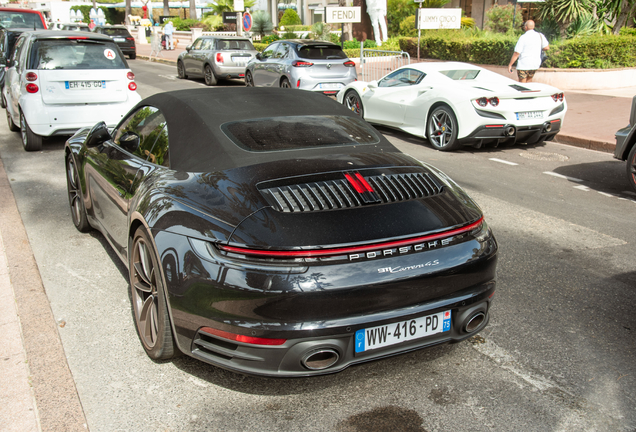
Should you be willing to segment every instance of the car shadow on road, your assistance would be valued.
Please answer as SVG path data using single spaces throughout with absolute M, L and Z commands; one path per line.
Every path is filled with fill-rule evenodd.
M 569 165 L 565 165 L 554 169 L 553 172 L 565 176 L 567 180 L 579 186 L 576 186 L 583 190 L 591 190 L 625 199 L 636 200 L 636 193 L 631 188 L 627 179 L 625 162 L 617 160 Z

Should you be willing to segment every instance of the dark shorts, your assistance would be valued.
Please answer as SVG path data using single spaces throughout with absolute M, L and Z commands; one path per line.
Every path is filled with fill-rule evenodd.
M 531 79 L 534 77 L 536 70 L 517 70 L 517 72 L 519 80 L 530 79 Z

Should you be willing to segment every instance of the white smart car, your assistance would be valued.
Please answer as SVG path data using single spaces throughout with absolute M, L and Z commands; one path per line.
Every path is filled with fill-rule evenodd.
M 26 151 L 36 151 L 42 148 L 42 138 L 57 135 L 72 135 L 80 128 L 93 125 L 102 120 L 110 127 L 114 127 L 121 119 L 141 98 L 137 92 L 133 74 L 116 44 L 107 36 L 91 33 L 63 31 L 35 31 L 23 33 L 16 43 L 11 65 L 7 72 L 3 95 L 6 101 L 8 127 L 13 131 L 21 131 L 23 145 Z
M 444 151 L 454 150 L 463 145 L 478 147 L 486 144 L 509 145 L 516 142 L 532 144 L 551 140 L 560 131 L 567 108 L 563 92 L 553 86 L 537 83 L 521 83 L 485 69 L 467 63 L 451 62 L 424 62 L 401 67 L 390 73 L 378 81 L 367 82 L 359 81 L 351 83 L 337 93 L 337 100 L 372 123 L 400 129 L 411 134 L 427 139 L 434 148 Z

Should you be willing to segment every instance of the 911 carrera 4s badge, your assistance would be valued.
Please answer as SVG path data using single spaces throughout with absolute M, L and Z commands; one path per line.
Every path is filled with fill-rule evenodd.
M 451 327 L 451 310 L 445 311 L 418 318 L 365 329 L 357 330 L 355 334 L 355 353 L 359 353 L 389 346 L 399 343 L 429 336 L 439 333 L 450 331 Z
M 433 260 L 426 263 L 403 267 L 401 266 L 391 267 L 387 267 L 378 269 L 378 273 L 398 273 L 427 267 L 436 266 L 440 264 L 439 260 Z

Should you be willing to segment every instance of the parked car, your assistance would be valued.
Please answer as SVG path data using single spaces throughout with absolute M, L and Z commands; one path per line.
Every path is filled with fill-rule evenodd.
M 245 66 L 249 60 L 255 57 L 257 51 L 248 38 L 227 36 L 205 36 L 199 38 L 183 52 L 178 56 L 177 67 L 178 76 L 183 79 L 195 76 L 204 78 L 205 84 L 209 86 L 216 85 L 218 79 L 244 78 Z
M 99 120 L 105 120 L 109 126 L 115 126 L 121 119 L 141 98 L 137 92 L 133 74 L 116 44 L 109 37 L 97 34 L 47 30 L 23 33 L 16 43 L 10 67 L 7 72 L 3 94 L 6 100 L 7 121 L 11 131 L 21 130 L 23 147 L 28 151 L 39 150 L 42 146 L 42 137 L 57 135 L 72 135 L 79 128 L 94 124 Z
M 4 86 L 6 70 L 8 70 L 12 53 L 18 36 L 29 29 L 7 28 L 0 28 L 0 105 L 2 108 L 6 108 L 6 101 L 2 91 Z
M 617 131 L 615 135 L 616 141 L 616 148 L 614 154 L 615 158 L 623 161 L 627 161 L 626 168 L 627 179 L 631 187 L 636 191 L 636 96 L 633 97 L 630 115 L 629 125 Z
M 349 59 L 340 46 L 330 42 L 306 40 L 280 40 L 272 43 L 261 53 L 248 63 L 245 73 L 246 86 L 255 86 L 293 88 L 307 90 L 330 95 L 335 95 L 340 89 L 357 80 L 355 63 Z
M 20 8 L 16 8 L 0 7 L 0 26 L 6 28 L 27 28 L 32 30 L 41 29 L 47 29 L 46 22 L 41 12 L 36 10 Z
M 130 59 L 136 59 L 136 47 L 135 40 L 126 27 L 122 25 L 107 25 L 105 26 L 98 26 L 94 27 L 93 32 L 106 35 L 112 38 L 115 43 L 117 44 L 124 55 L 128 55 Z
M 160 92 L 138 103 L 110 133 L 104 122 L 78 132 L 65 143 L 68 195 L 73 222 L 79 231 L 100 230 L 129 270 L 133 317 L 142 346 L 152 359 L 168 359 L 179 351 L 205 362 L 242 373 L 282 377 L 317 375 L 341 371 L 347 366 L 442 343 L 462 341 L 486 327 L 495 290 L 497 244 L 479 207 L 457 184 L 435 168 L 402 153 L 356 114 L 320 94 L 264 88 L 220 88 Z
M 400 67 L 378 81 L 352 83 L 338 93 L 337 100 L 370 122 L 400 129 L 406 132 L 426 139 L 436 150 L 451 151 L 465 145 L 480 147 L 486 144 L 511 145 L 517 142 L 532 144 L 552 140 L 561 128 L 567 109 L 567 104 L 563 92 L 557 88 L 539 83 L 521 83 L 474 65 L 456 62 L 426 62 Z
M 69 23 L 61 25 L 61 30 L 66 31 L 78 31 L 89 32 L 91 31 L 89 25 L 84 23 Z

